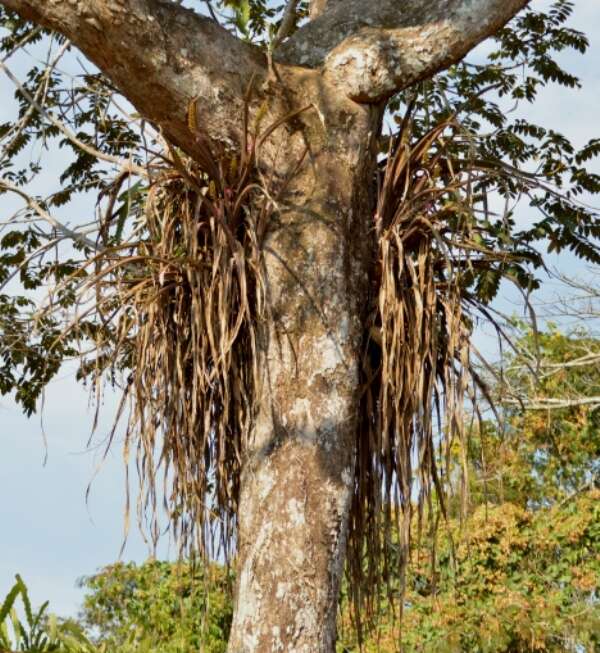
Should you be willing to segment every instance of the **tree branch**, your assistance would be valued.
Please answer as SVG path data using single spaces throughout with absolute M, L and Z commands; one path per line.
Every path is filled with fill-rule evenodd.
M 0 61 L 0 68 L 14 84 L 34 109 L 42 116 L 63 133 L 64 136 L 79 149 L 89 154 L 93 157 L 118 166 L 121 171 L 125 170 L 144 177 L 148 176 L 147 170 L 144 168 L 135 164 L 130 160 L 126 160 L 116 156 L 105 153 L 84 142 L 80 139 L 65 125 L 51 113 L 46 110 L 43 105 L 39 103 L 35 97 L 31 95 L 2 61 Z
M 4 178 L 0 182 L 0 189 L 14 193 L 22 198 L 30 209 L 34 211 L 38 216 L 64 237 L 91 249 L 96 249 L 96 243 L 84 234 L 70 228 L 54 218 L 51 214 L 42 207 L 40 203 L 27 193 L 27 192 Z
M 87 0 L 80 2 L 61 0 L 0 0 L 0 4 L 27 19 L 65 35 L 117 86 L 143 116 L 157 125 L 171 142 L 194 156 L 198 146 L 187 121 L 189 103 L 197 98 L 197 126 L 213 139 L 234 147 L 240 141 L 244 96 L 251 79 L 267 74 L 265 58 L 255 46 L 242 42 L 212 20 L 185 8 L 163 0 Z
M 513 399 L 505 399 L 502 403 L 510 405 L 520 406 L 527 410 L 552 410 L 570 408 L 590 405 L 594 408 L 600 406 L 600 396 L 595 396 L 591 397 L 584 397 L 572 399 L 562 399 L 541 397 L 529 400 Z
M 331 4 L 316 1 L 314 6 L 316 18 L 301 28 L 281 46 L 274 56 L 275 61 L 323 69 L 325 75 L 351 98 L 361 102 L 379 102 L 394 93 L 458 61 L 477 44 L 495 32 L 527 4 L 529 0 L 418 0 L 407 2 L 396 0 L 337 0 Z
M 282 42 L 291 32 L 295 25 L 296 20 L 297 8 L 299 0 L 288 0 L 283 13 L 281 24 L 273 42 L 273 48 L 276 48 L 278 44 Z

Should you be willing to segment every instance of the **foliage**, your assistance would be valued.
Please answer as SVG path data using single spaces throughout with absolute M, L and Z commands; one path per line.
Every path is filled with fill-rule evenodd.
M 576 496 L 564 504 L 532 512 L 511 503 L 478 507 L 464 526 L 465 535 L 453 552 L 448 542 L 440 543 L 435 591 L 424 581 L 429 573 L 427 556 L 423 556 L 421 565 L 415 564 L 411 591 L 406 595 L 410 608 L 405 611 L 404 639 L 407 650 L 456 653 L 463 651 L 493 653 L 537 651 L 594 651 L 600 640 L 600 614 L 597 591 L 600 581 L 600 490 L 593 489 Z
M 507 407 L 507 429 L 489 421 L 471 434 L 470 506 L 466 521 L 460 525 L 458 498 L 448 506 L 452 520 L 440 523 L 433 576 L 430 534 L 424 533 L 419 543 L 414 545 L 408 573 L 403 622 L 393 620 L 400 598 L 400 584 L 396 575 L 395 596 L 382 593 L 376 605 L 382 616 L 376 630 L 363 632 L 365 652 L 394 653 L 398 647 L 398 628 L 401 624 L 406 652 L 488 653 L 595 652 L 600 642 L 600 484 L 596 474 L 600 462 L 598 408 L 586 403 L 566 409 L 546 411 L 540 423 L 538 411 L 522 411 L 518 405 Z M 178 634 L 185 634 L 188 647 L 194 646 L 201 623 L 204 575 L 170 563 L 151 562 L 141 566 L 115 564 L 83 582 L 89 593 L 84 603 L 83 622 L 101 633 L 100 641 L 123 645 L 133 634 L 161 642 L 154 651 L 162 653 L 176 624 Z M 535 334 L 521 326 L 515 337 L 519 353 L 506 361 L 504 373 L 516 375 L 522 381 L 521 398 L 545 396 L 555 398 L 565 397 L 568 389 L 580 399 L 593 393 L 599 374 L 594 358 L 581 365 L 563 366 L 600 350 L 599 341 L 580 331 L 567 336 L 554 328 Z M 218 623 L 214 629 L 215 645 L 226 640 L 230 609 L 222 571 L 212 568 L 217 580 L 210 583 L 208 624 Z M 340 617 L 339 653 L 358 651 L 358 634 L 346 599 Z M 525 378 L 522 363 L 531 363 L 532 350 L 550 374 L 533 381 L 529 372 Z M 567 451 L 553 448 L 544 433 L 554 434 Z M 453 471 L 460 473 L 460 460 L 453 458 Z
M 375 597 L 377 608 L 385 616 L 365 637 L 365 651 L 397 651 L 399 626 L 406 651 L 464 653 L 595 652 L 600 645 L 600 461 L 600 403 L 586 402 L 588 397 L 598 397 L 600 370 L 598 366 L 599 341 L 581 330 L 566 336 L 551 325 L 546 332 L 534 332 L 515 322 L 515 353 L 504 362 L 503 376 L 493 392 L 502 397 L 508 383 L 526 407 L 529 399 L 567 400 L 572 404 L 564 408 L 522 409 L 520 403 L 508 403 L 503 423 L 486 421 L 469 435 L 470 501 L 466 517 L 461 521 L 461 496 L 457 491 L 448 503 L 449 521 L 440 518 L 438 530 L 424 532 L 412 551 L 412 560 L 409 564 L 402 622 L 395 621 L 403 592 L 397 578 L 390 590 Z M 358 633 L 353 629 L 350 612 L 344 612 L 339 652 L 357 650 Z M 463 466 L 459 449 L 455 448 L 449 473 L 456 485 L 460 484 Z
M 511 502 L 476 507 L 460 535 L 454 526 L 454 536 L 459 545 L 453 550 L 451 541 L 443 536 L 439 547 L 435 591 L 430 579 L 430 558 L 425 548 L 415 553 L 409 576 L 403 627 L 405 651 L 463 653 L 520 653 L 578 651 L 593 652 L 600 641 L 600 616 L 596 592 L 600 582 L 600 491 L 592 488 L 559 505 L 532 512 Z M 230 600 L 223 584 L 223 571 L 209 586 L 209 613 L 206 622 L 202 623 L 204 578 L 170 563 L 151 562 L 136 568 L 132 565 L 114 565 L 85 581 L 88 593 L 82 614 L 85 624 L 96 628 L 109 650 L 167 653 L 192 650 L 224 651 L 231 614 Z M 377 632 L 368 633 L 363 645 L 366 653 L 392 653 L 398 649 L 397 624 L 388 613 L 380 622 Z M 357 636 L 351 624 L 346 604 L 341 620 L 342 630 L 337 652 L 358 651 Z M 205 640 L 199 635 L 205 627 Z M 205 648 L 198 648 L 200 640 Z
M 227 557 L 235 534 L 241 457 L 247 443 L 255 410 L 253 390 L 256 376 L 256 324 L 261 320 L 264 303 L 261 248 L 272 205 L 252 178 L 254 150 L 249 146 L 243 156 L 217 162 L 208 155 L 205 161 L 184 162 L 178 153 L 171 151 L 170 168 L 156 169 L 152 188 L 147 192 L 143 240 L 118 242 L 119 223 L 106 224 L 100 238 L 105 247 L 78 268 L 83 280 L 77 292 L 81 297 L 91 290 L 94 298 L 87 314 L 105 327 L 91 330 L 76 319 L 64 334 L 80 338 L 91 333 L 95 340 L 91 355 L 83 358 L 80 374 L 89 378 L 96 389 L 101 388 L 105 377 L 125 370 L 127 377 L 111 436 L 115 431 L 127 400 L 131 403 L 126 425 L 126 448 L 135 446 L 144 504 L 151 507 L 155 518 L 160 485 L 167 486 L 164 503 L 181 549 L 198 551 L 205 557 L 218 545 Z M 163 468 L 165 482 L 156 483 L 157 459 Z M 242 201 L 256 195 L 249 210 Z M 153 527 L 153 538 L 160 529 Z
M 486 478 L 485 487 L 481 484 L 475 491 L 482 496 L 476 501 L 490 500 L 495 502 L 510 501 L 524 507 L 534 508 L 556 504 L 587 486 L 597 485 L 600 478 L 600 411 L 592 399 L 600 397 L 600 341 L 581 328 L 567 335 L 550 323 L 546 331 L 540 332 L 519 328 L 515 342 L 517 354 L 507 357 L 496 391 L 499 401 L 505 403 L 501 436 L 487 425 L 478 439 L 473 439 L 470 458 L 478 476 Z
M 529 399 L 568 399 L 573 405 L 552 410 L 522 410 L 520 404 L 506 403 L 505 426 L 488 420 L 470 434 L 470 503 L 466 520 L 461 524 L 458 492 L 448 504 L 450 522 L 440 521 L 434 562 L 432 558 L 432 533 L 424 532 L 412 549 L 412 563 L 408 569 L 403 621 L 394 620 L 401 594 L 397 575 L 392 594 L 381 593 L 376 605 L 382 616 L 376 629 L 363 632 L 364 652 L 392 653 L 398 650 L 398 626 L 402 626 L 402 639 L 406 652 L 456 653 L 594 653 L 600 644 L 600 481 L 597 474 L 600 461 L 600 409 L 595 404 L 576 401 L 598 393 L 600 373 L 597 365 L 600 343 L 582 330 L 566 335 L 551 325 L 545 332 L 533 332 L 515 322 L 515 353 L 504 362 L 502 376 L 493 393 L 501 396 L 509 385 L 526 406 Z M 232 610 L 228 588 L 233 579 L 217 564 L 207 569 L 186 564 L 151 561 L 143 565 L 115 564 L 81 581 L 87 591 L 80 622 L 96 634 L 100 650 L 147 653 L 175 653 L 198 650 L 210 652 L 225 651 Z M 347 600 L 340 616 L 339 653 L 358 652 L 358 637 Z M 457 448 L 450 473 L 456 483 L 462 470 Z M 90 648 L 41 648 L 85 653 Z M 19 581 L 12 593 L 26 592 Z M 35 631 L 36 615 L 32 615 L 29 628 Z
M 432 497 L 443 503 L 450 479 L 444 472 L 444 460 L 464 437 L 464 397 L 489 396 L 489 391 L 470 357 L 470 334 L 479 318 L 495 322 L 492 304 L 503 281 L 513 283 L 525 297 L 539 287 L 545 252 L 567 248 L 583 259 L 599 264 L 600 219 L 578 199 L 582 193 L 600 193 L 600 177 L 581 166 L 597 149 L 594 139 L 578 152 L 562 135 L 517 118 L 511 122 L 503 104 L 535 101 L 539 87 L 551 81 L 572 88 L 579 81 L 560 67 L 550 54 L 569 48 L 584 52 L 587 46 L 586 36 L 565 26 L 573 5 L 561 0 L 547 13 L 527 10 L 497 35 L 486 64 L 463 63 L 394 97 L 388 107 L 397 126 L 381 159 L 374 224 L 377 252 L 371 280 L 371 310 L 365 330 L 366 354 L 363 360 L 364 393 L 360 411 L 361 425 L 357 441 L 356 485 L 349 538 L 350 563 L 357 586 L 353 595 L 371 612 L 372 585 L 389 583 L 398 563 L 405 563 L 415 507 L 421 518 Z M 389 547 L 390 520 L 397 518 L 405 552 L 398 557 Z M 516 205 L 528 203 L 535 215 L 531 226 L 520 230 L 515 217 Z M 366 545 L 369 561 L 365 570 L 362 557 Z M 499 196 L 506 204 L 499 211 Z
M 359 413 L 362 422 L 357 441 L 356 489 L 352 508 L 348 541 L 348 564 L 356 581 L 355 600 L 366 608 L 367 616 L 375 612 L 370 597 L 374 585 L 390 583 L 406 561 L 410 542 L 413 509 L 421 510 L 434 492 L 441 499 L 445 492 L 443 475 L 439 474 L 435 448 L 439 439 L 438 425 L 444 420 L 448 425 L 446 437 L 440 446 L 449 456 L 452 442 L 464 440 L 464 399 L 469 371 L 469 333 L 463 299 L 471 280 L 471 247 L 477 234 L 472 230 L 466 162 L 453 159 L 454 153 L 446 147 L 444 134 L 461 128 L 452 118 L 437 124 L 417 140 L 411 125 L 412 113 L 409 107 L 384 165 L 374 228 L 378 249 L 371 314 L 368 323 L 367 356 L 363 359 L 364 392 Z M 393 528 L 400 529 L 402 552 L 398 559 L 385 534 Z M 497 255 L 480 248 L 491 259 Z M 366 547 L 367 568 L 362 563 Z M 415 484 L 418 488 L 418 499 L 415 503 Z
M 48 602 L 43 603 L 37 611 L 33 610 L 27 589 L 21 577 L 17 575 L 15 583 L 0 606 L 0 651 L 20 651 L 28 653 L 104 653 L 104 651 L 98 651 L 85 635 L 83 629 L 73 621 L 59 621 L 56 616 L 47 612 Z M 25 619 L 19 618 L 17 610 L 17 600 L 20 596 Z
M 190 653 L 195 650 L 204 653 L 225 653 L 232 614 L 229 586 L 232 581 L 226 570 L 218 565 L 202 568 L 188 564 L 151 561 L 140 565 L 118 563 L 105 568 L 92 576 L 81 579 L 81 585 L 88 590 L 79 622 L 60 619 L 48 612 L 48 601 L 35 611 L 32 607 L 27 589 L 20 576 L 0 606 L 0 652 L 48 653 Z M 21 597 L 23 618 L 19 617 L 17 601 Z M 93 641 L 85 635 L 86 629 L 96 634 Z
M 571 250 L 580 258 L 596 263 L 600 262 L 597 245 L 600 229 L 597 213 L 578 201 L 584 193 L 600 193 L 600 177 L 587 169 L 584 165 L 599 153 L 598 141 L 594 138 L 577 151 L 565 136 L 551 129 L 523 120 L 517 108 L 521 102 L 534 103 L 540 88 L 552 82 L 569 88 L 579 87 L 579 80 L 561 68 L 556 59 L 557 54 L 569 48 L 584 53 L 589 45 L 585 35 L 565 25 L 574 5 L 567 0 L 558 0 L 547 13 L 528 8 L 495 35 L 485 63 L 473 64 L 466 60 L 420 85 L 398 95 L 390 104 L 392 110 L 404 113 L 403 108 L 412 104 L 415 135 L 419 137 L 453 117 L 461 126 L 446 143 L 459 167 L 477 173 L 473 183 L 474 209 L 469 216 L 483 255 L 489 252 L 504 253 L 503 260 L 490 260 L 484 255 L 472 271 L 472 298 L 488 303 L 495 297 L 502 279 L 507 279 L 529 292 L 539 285 L 532 272 L 543 267 L 543 251 Z M 531 206 L 532 225 L 520 230 L 515 220 L 515 208 L 524 204 Z M 504 211 L 498 212 L 489 196 L 494 192 L 506 201 Z M 515 110 L 505 111 L 512 102 Z
M 207 568 L 183 563 L 150 561 L 142 565 L 117 563 L 81 580 L 81 584 L 87 591 L 81 615 L 82 624 L 98 633 L 97 642 L 110 651 L 147 653 L 190 653 L 197 650 L 206 653 L 224 653 L 232 615 L 232 608 L 228 589 L 231 579 L 224 568 L 214 565 Z
M 264 0 L 218 0 L 217 5 L 221 12 L 220 18 L 222 23 L 230 27 L 240 36 L 254 43 L 263 48 L 270 48 L 280 27 L 286 2 L 268 2 Z M 308 0 L 300 0 L 297 4 L 292 32 L 308 14 Z
M 531 272 L 543 266 L 543 250 L 568 248 L 584 259 L 598 261 L 595 242 L 599 230 L 597 215 L 578 202 L 583 192 L 596 193 L 600 189 L 597 177 L 586 168 L 600 150 L 594 138 L 578 151 L 562 134 L 520 119 L 518 111 L 504 112 L 506 102 L 534 102 L 539 89 L 551 82 L 572 88 L 580 82 L 557 63 L 556 55 L 566 50 L 586 51 L 587 37 L 566 25 L 573 6 L 568 0 L 557 0 L 547 13 L 528 8 L 493 38 L 496 45 L 485 63 L 464 62 L 398 95 L 389 103 L 390 117 L 401 123 L 407 106 L 412 105 L 412 134 L 415 143 L 433 128 L 453 117 L 460 128 L 444 139 L 452 162 L 468 160 L 467 170 L 477 169 L 483 174 L 473 190 L 472 230 L 483 249 L 504 254 L 493 258 L 483 254 L 471 265 L 468 301 L 492 302 L 504 277 L 529 291 L 539 283 Z M 48 118 L 53 111 L 61 116 L 62 123 L 84 143 L 92 145 L 99 154 L 131 159 L 139 165 L 158 151 L 158 136 L 150 130 L 142 136 L 144 126 L 139 117 L 122 115 L 112 84 L 101 74 L 89 71 L 70 80 L 49 56 L 47 67 L 36 62 L 15 94 L 19 118 L 1 126 L 0 175 L 21 189 L 34 185 L 42 169 L 37 158 L 24 163 L 25 148 L 36 143 L 55 144 L 70 154 L 59 174 L 62 188 L 46 198 L 36 197 L 43 209 L 65 205 L 77 195 L 91 190 L 97 192 L 99 201 L 111 199 L 109 220 L 115 220 L 119 241 L 136 226 L 145 198 L 145 185 L 122 177 L 102 159 L 82 150 Z M 59 369 L 62 361 L 76 355 L 72 346 L 55 336 L 61 325 L 50 319 L 31 330 L 31 292 L 11 292 L 2 296 L 2 336 L 9 323 L 18 325 L 18 332 L 1 340 L 0 392 L 14 392 L 28 414 L 34 410 L 43 388 Z M 77 265 L 91 256 L 94 240 L 74 241 L 72 250 L 49 262 L 47 254 L 65 242 L 65 235 L 54 231 L 8 224 L 0 242 L 0 293 L 6 280 L 20 278 L 22 291 L 60 283 L 58 303 L 66 311 L 77 303 L 75 279 L 70 277 Z M 4 29 L 0 50 L 7 58 L 50 37 L 55 51 L 64 45 L 63 41 L 0 7 L 0 26 Z M 231 0 L 215 4 L 225 12 L 219 19 L 238 21 L 240 12 L 253 20 L 250 38 L 263 39 L 281 17 L 283 2 L 269 7 L 263 0 Z M 515 223 L 514 208 L 520 199 L 528 200 L 541 218 L 523 230 Z M 497 215 L 486 198 L 497 191 L 507 202 L 507 211 Z M 450 225 L 465 215 L 454 215 L 446 197 L 444 213 Z M 28 205 L 20 217 L 37 220 L 36 211 Z M 89 324 L 88 333 L 97 333 L 98 324 Z M 47 360 L 39 355 L 40 347 L 49 353 Z

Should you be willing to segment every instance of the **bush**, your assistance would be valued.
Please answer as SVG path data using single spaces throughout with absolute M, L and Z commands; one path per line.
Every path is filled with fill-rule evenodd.
M 232 607 L 228 591 L 231 579 L 225 569 L 217 565 L 203 566 L 180 562 L 149 561 L 142 565 L 118 563 L 105 568 L 95 575 L 84 578 L 79 583 L 90 592 L 85 596 L 81 617 L 82 625 L 99 633 L 96 643 L 105 645 L 108 651 L 150 653 L 225 653 L 232 615 Z

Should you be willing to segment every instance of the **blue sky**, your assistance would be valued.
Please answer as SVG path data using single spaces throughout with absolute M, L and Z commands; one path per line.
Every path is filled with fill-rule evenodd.
M 117 446 L 109 455 L 93 482 L 88 504 L 85 500 L 86 489 L 102 458 L 100 449 L 88 450 L 86 446 L 93 414 L 88 402 L 88 392 L 75 383 L 72 370 L 65 370 L 48 388 L 45 398 L 43 422 L 48 444 L 48 463 L 43 467 L 44 450 L 40 417 L 25 418 L 9 398 L 0 398 L 0 483 L 2 536 L 0 540 L 0 597 L 7 592 L 16 573 L 22 574 L 31 591 L 34 604 L 49 598 L 52 611 L 65 615 L 76 613 L 83 593 L 74 585 L 77 578 L 117 559 L 123 539 L 123 523 L 124 487 L 122 461 Z M 583 80 L 583 89 L 578 91 L 549 87 L 543 91 L 534 106 L 520 109 L 521 115 L 547 127 L 552 127 L 566 134 L 579 146 L 592 137 L 600 137 L 600 6 L 597 0 L 575 0 L 576 12 L 570 24 L 588 34 L 592 45 L 585 56 L 570 54 L 561 58 L 562 63 Z M 148 556 L 148 549 L 137 532 L 133 528 L 122 559 L 142 561 Z M 13 89 L 9 81 L 3 77 L 0 81 L 1 98 L 0 120 L 10 120 Z M 553 257 L 553 263 L 572 274 L 578 270 L 570 256 Z M 105 401 L 105 419 L 99 430 L 100 435 L 106 431 L 114 397 L 108 396 Z M 74 208 L 84 214 L 94 205 L 82 198 Z M 49 171 L 43 182 L 50 190 L 57 183 Z M 159 553 L 168 556 L 168 542 L 164 542 Z M 512 299 L 508 294 L 504 299 L 504 306 L 510 308 Z M 549 4 L 544 0 L 533 3 L 539 8 Z

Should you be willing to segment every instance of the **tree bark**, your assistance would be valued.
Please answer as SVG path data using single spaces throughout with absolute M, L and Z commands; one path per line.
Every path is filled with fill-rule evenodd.
M 309 15 L 311 20 L 315 19 L 322 14 L 328 9 L 337 3 L 343 2 L 343 0 L 311 0 L 310 4 L 310 8 Z
M 481 41 L 496 31 L 530 0 L 418 0 L 407 2 L 396 0 L 380 0 L 368 2 L 361 0 L 330 0 L 316 5 L 316 19 L 302 27 L 280 47 L 275 58 L 283 63 L 299 63 L 304 66 L 319 69 L 340 92 L 359 102 L 380 102 L 399 90 L 427 77 L 459 60 Z
M 367 275 L 371 252 L 369 226 L 371 208 L 368 193 L 375 163 L 375 145 L 382 108 L 357 105 L 334 93 L 317 78 L 302 84 L 302 100 L 312 99 L 316 108 L 307 113 L 301 135 L 310 152 L 306 165 L 297 172 L 265 247 L 269 301 L 272 317 L 266 326 L 262 346 L 264 380 L 259 400 L 260 410 L 253 440 L 243 472 L 239 522 L 238 585 L 229 653 L 264 653 L 275 651 L 302 653 L 330 653 L 335 649 L 336 614 L 354 479 L 354 458 L 363 318 L 367 301 Z M 295 147 L 285 146 L 286 153 Z

